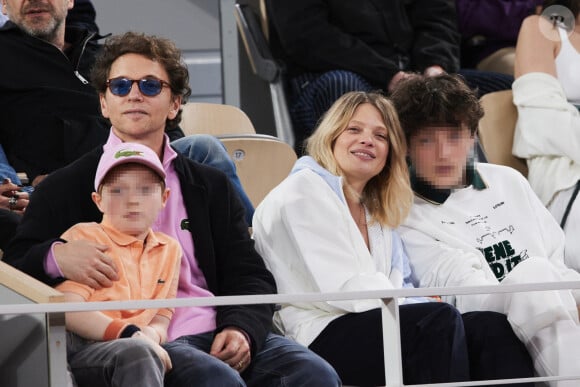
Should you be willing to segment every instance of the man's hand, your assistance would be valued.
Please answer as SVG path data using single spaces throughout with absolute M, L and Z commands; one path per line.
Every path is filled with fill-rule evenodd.
M 161 361 L 164 366 L 166 373 L 172 370 L 172 366 L 171 360 L 169 356 L 166 350 L 153 340 L 142 332 L 137 330 L 131 337 L 132 339 L 141 340 L 148 344 L 154 351 Z
M 393 92 L 400 82 L 406 79 L 417 76 L 417 74 L 409 72 L 400 71 L 394 75 L 391 79 L 388 86 L 388 92 L 391 93 Z
M 210 350 L 210 354 L 223 361 L 241 373 L 248 367 L 251 361 L 250 344 L 244 333 L 238 328 L 232 327 L 228 327 L 215 336 Z
M 433 65 L 425 69 L 423 74 L 428 77 L 437 76 L 445 73 L 445 71 L 441 66 L 437 65 Z
M 84 284 L 98 290 L 104 287 L 111 287 L 114 281 L 118 280 L 117 269 L 112 259 L 104 253 L 108 248 L 108 246 L 86 241 L 78 240 L 60 244 L 55 244 L 53 250 L 56 261 L 65 278 Z

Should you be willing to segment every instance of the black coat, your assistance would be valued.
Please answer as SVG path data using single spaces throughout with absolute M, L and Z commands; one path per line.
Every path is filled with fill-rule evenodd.
M 244 209 L 227 177 L 218 170 L 193 162 L 179 154 L 173 163 L 179 178 L 198 264 L 204 275 L 209 289 L 215 296 L 259 294 L 271 294 L 276 292 L 275 282 L 260 256 L 254 248 L 253 240 L 249 237 L 247 225 L 244 219 Z M 4 260 L 17 268 L 50 285 L 54 285 L 64 280 L 50 278 L 44 271 L 43 263 L 52 243 L 58 240 L 60 235 L 71 226 L 80 222 L 100 222 L 102 217 L 90 197 L 93 187 L 97 165 L 103 149 L 99 147 L 75 162 L 49 175 L 36 189 L 15 236 L 5 252 Z M 218 306 L 216 322 L 218 331 L 227 326 L 236 326 L 244 330 L 251 337 L 253 353 L 259 350 L 271 328 L 273 309 L 271 305 L 254 305 L 250 306 Z
M 71 162 L 106 141 L 110 127 L 107 121 L 102 117 L 97 93 L 91 85 L 86 83 L 89 78 L 89 71 L 99 46 L 94 39 L 96 33 L 80 30 L 68 30 L 67 40 L 74 42 L 66 57 L 58 48 L 47 42 L 24 33 L 11 22 L 7 22 L 0 31 L 0 50 L 2 58 L 0 62 L 0 104 L 1 108 L 0 121 L 0 141 L 12 166 L 19 172 L 26 172 L 31 181 L 39 174 L 47 174 Z
M 439 65 L 449 72 L 456 72 L 459 68 L 459 51 L 460 37 L 457 31 L 456 13 L 454 0 L 268 0 L 268 8 L 273 35 L 271 39 L 275 56 L 282 59 L 285 63 L 290 77 L 307 72 L 323 72 L 339 69 L 352 71 L 362 76 L 377 88 L 386 89 L 393 75 L 399 71 L 421 71 L 432 65 Z

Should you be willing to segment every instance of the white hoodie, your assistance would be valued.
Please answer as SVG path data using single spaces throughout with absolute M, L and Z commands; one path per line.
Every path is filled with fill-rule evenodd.
M 342 188 L 343 180 L 321 167 L 310 157 L 302 157 L 297 162 L 290 176 L 268 194 L 255 211 L 253 222 L 253 237 L 256 242 L 256 248 L 275 277 L 279 293 L 293 293 L 359 291 L 412 287 L 410 280 L 411 271 L 399 236 L 389 228 L 369 223 L 368 228 L 371 253 L 347 207 Z M 380 299 L 285 304 L 275 316 L 276 323 L 285 335 L 306 346 L 310 344 L 332 320 L 351 312 L 361 312 L 380 307 Z
M 497 284 L 506 277 L 517 264 L 531 257 L 536 257 L 549 260 L 565 280 L 580 280 L 580 274 L 564 265 L 564 234 L 552 216 L 538 199 L 523 176 L 511 168 L 489 164 L 475 164 L 477 181 L 467 187 L 450 192 L 447 198 L 437 201 L 426 191 L 423 197 L 416 195 L 410 214 L 399 230 L 409 256 L 412 268 L 419 282 L 419 287 L 471 286 Z M 485 309 L 484 304 L 487 295 L 472 295 L 466 296 L 450 297 L 444 300 L 456 305 L 461 312 Z M 580 302 L 580 291 L 574 291 L 575 300 Z

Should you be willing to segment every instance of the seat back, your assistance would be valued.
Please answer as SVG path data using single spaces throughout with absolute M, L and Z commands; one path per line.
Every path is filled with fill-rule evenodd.
M 274 137 L 265 135 L 251 135 L 247 136 L 235 136 L 219 137 L 236 165 L 238 175 L 245 191 L 256 208 L 264 197 L 289 174 L 297 158 L 292 146 Z
M 480 101 L 485 114 L 479 122 L 478 134 L 480 143 L 482 147 L 488 162 L 508 166 L 517 170 L 525 176 L 527 176 L 528 170 L 527 165 L 525 160 L 514 156 L 512 153 L 513 140 L 517 118 L 517 109 L 513 102 L 513 95 L 511 90 L 506 90 L 486 94 L 481 97 Z
M 183 105 L 182 121 L 180 125 L 185 135 L 200 134 L 208 134 L 216 136 L 231 134 L 252 134 L 256 133 L 254 127 L 249 118 L 244 112 L 235 106 L 209 103 L 195 103 L 191 102 Z
M 238 29 L 244 45 L 253 73 L 261 79 L 269 83 L 272 102 L 273 112 L 276 129 L 276 136 L 282 141 L 294 146 L 294 135 L 285 91 L 283 66 L 273 56 L 268 42 L 269 34 L 266 4 L 263 0 L 260 3 L 259 21 L 258 17 L 248 4 L 235 3 L 235 13 Z

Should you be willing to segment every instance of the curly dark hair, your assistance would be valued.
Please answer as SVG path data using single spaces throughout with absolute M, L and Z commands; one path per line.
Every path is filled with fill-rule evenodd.
M 167 39 L 135 32 L 127 32 L 122 35 L 113 36 L 107 39 L 96 59 L 91 72 L 91 83 L 100 94 L 106 93 L 107 83 L 111 67 L 114 61 L 125 54 L 139 54 L 159 63 L 163 66 L 168 75 L 171 91 L 174 97 L 181 96 L 183 104 L 191 94 L 188 70 L 182 58 L 181 52 L 172 41 Z M 182 111 L 181 108 L 175 119 L 167 119 L 166 130 L 177 127 L 181 119 Z
M 431 126 L 458 126 L 462 123 L 466 124 L 473 135 L 476 131 L 479 121 L 483 115 L 483 110 L 475 93 L 466 84 L 461 76 L 457 75 L 442 74 L 438 76 L 429 77 L 415 76 L 401 82 L 391 95 L 391 99 L 397 111 L 401 125 L 405 133 L 407 141 L 420 129 Z

